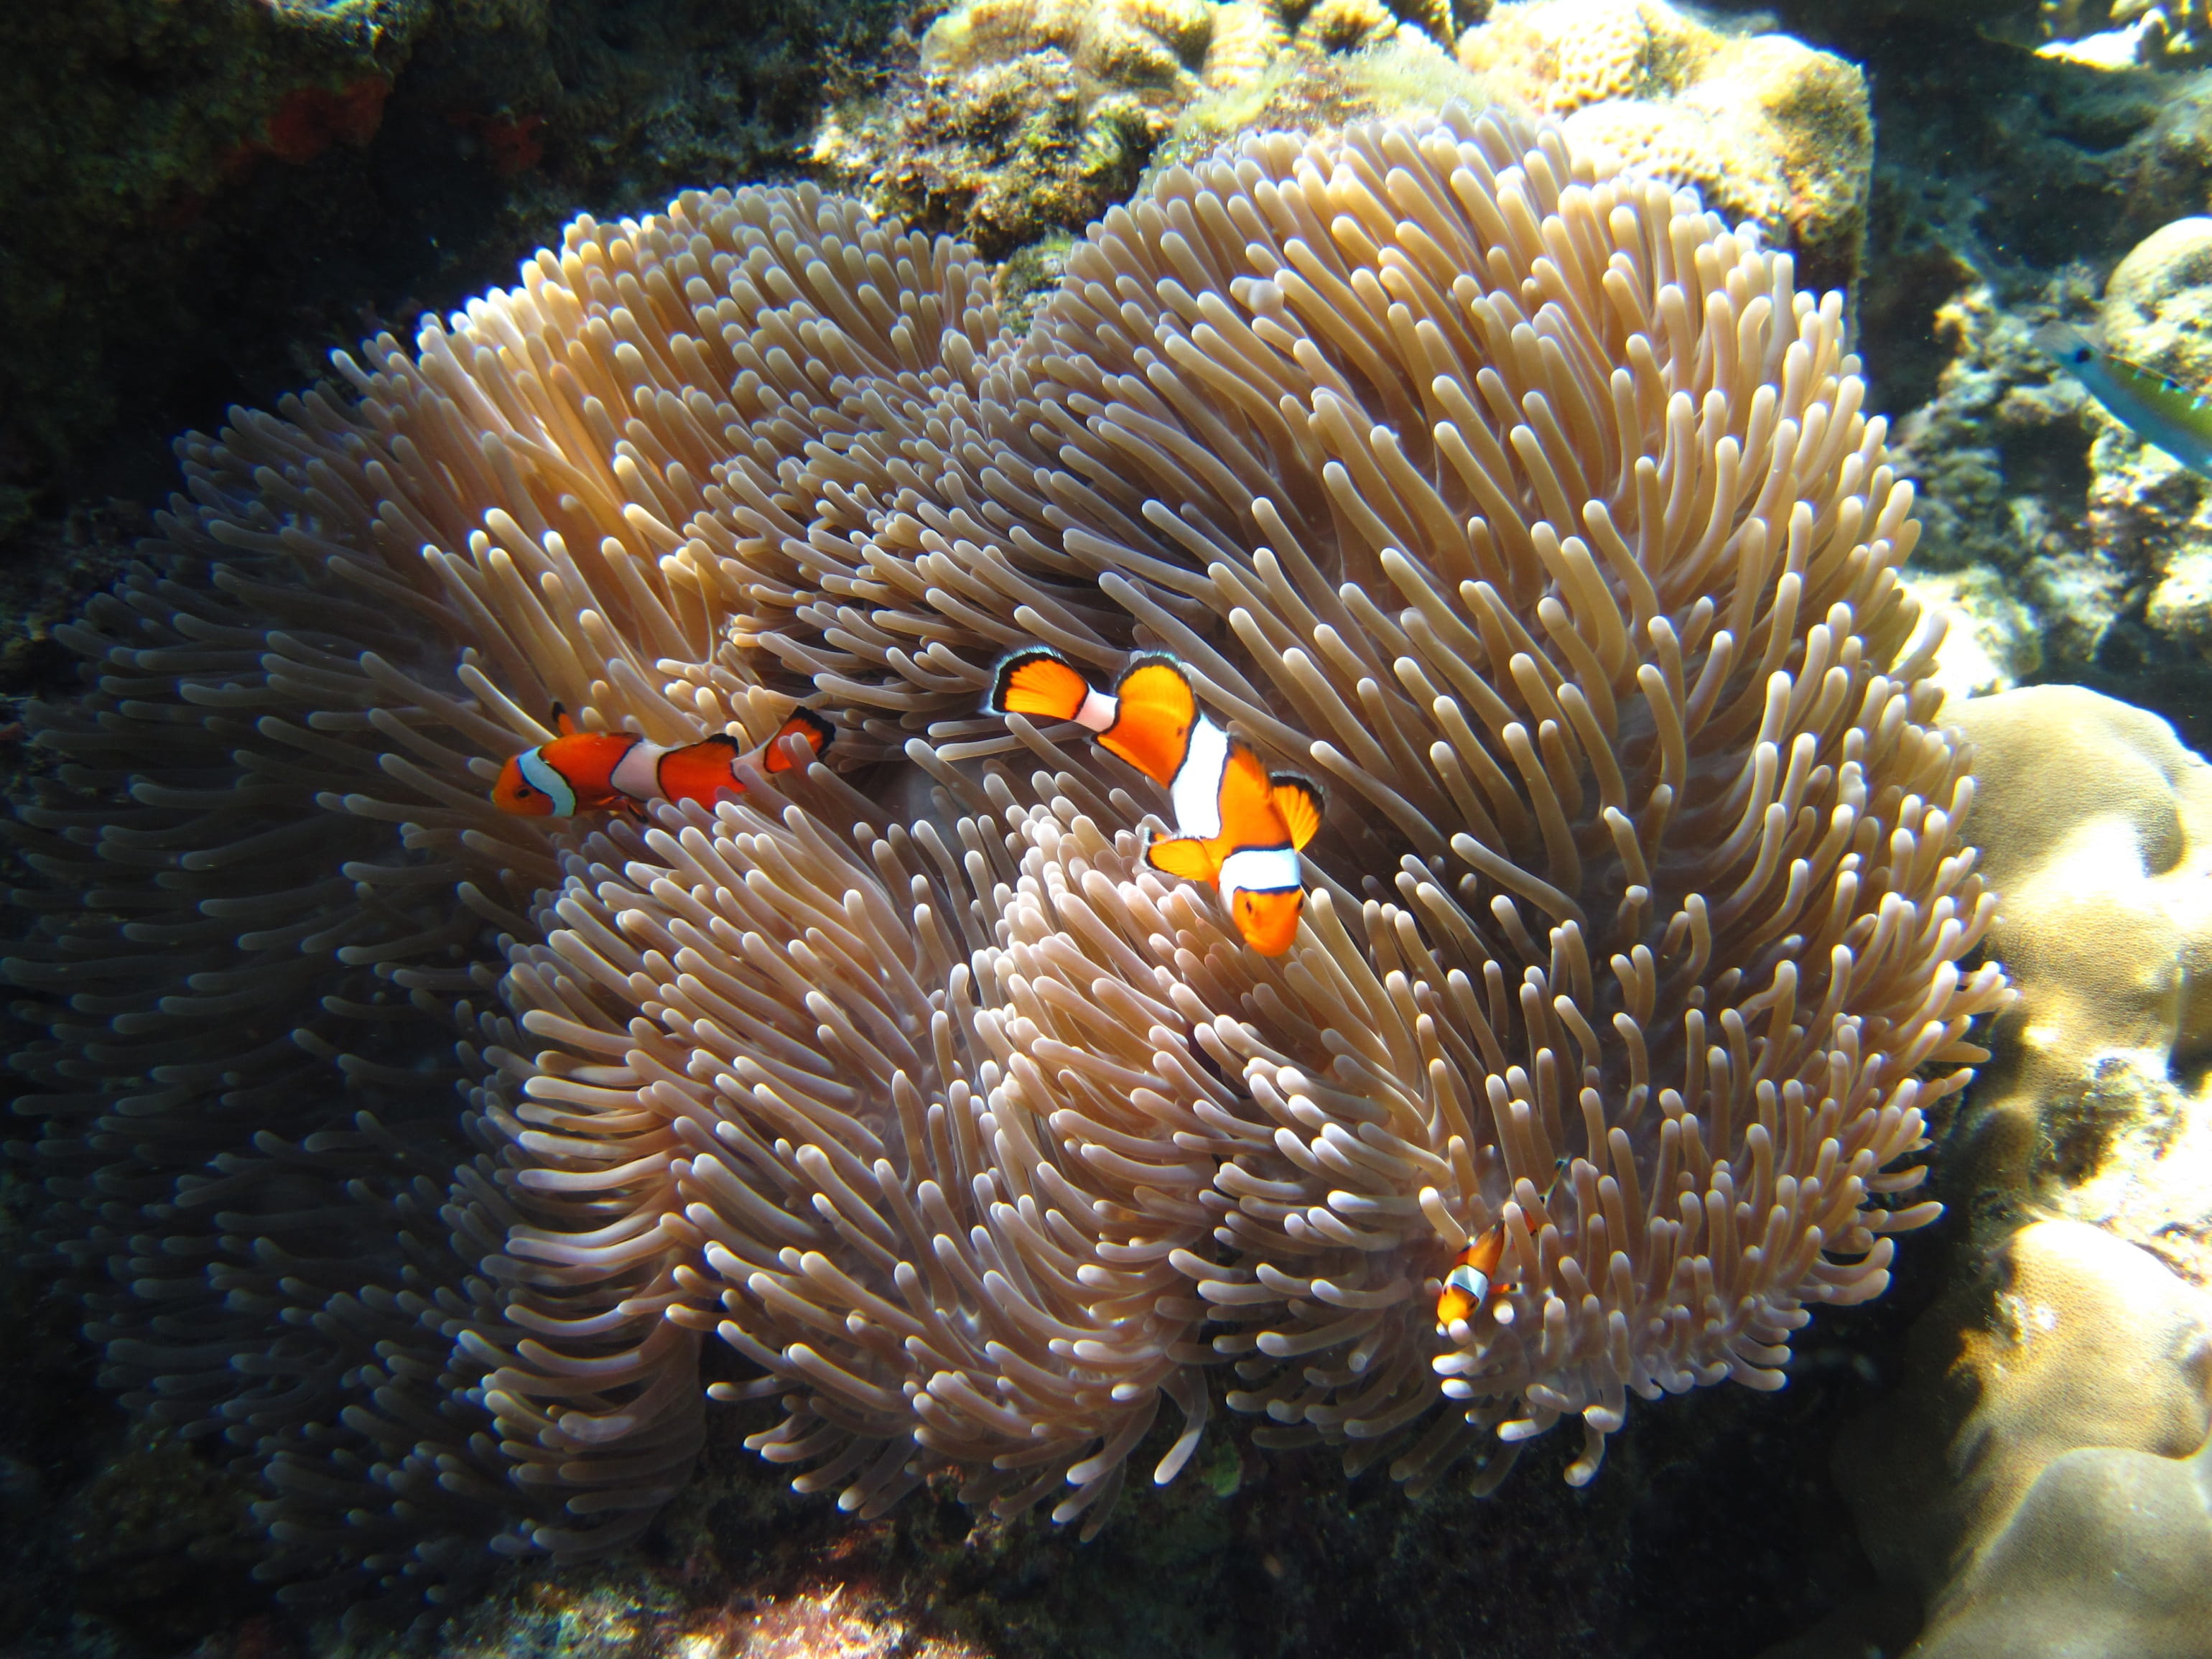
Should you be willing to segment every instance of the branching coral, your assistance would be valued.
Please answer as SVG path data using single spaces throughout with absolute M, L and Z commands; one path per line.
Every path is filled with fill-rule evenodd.
M 1188 1419 L 1160 1479 L 1188 1456 L 1221 1366 L 1228 1404 L 1426 1481 L 1494 1428 L 1510 1446 L 1578 1413 L 1587 1480 L 1626 1401 L 1730 1377 L 1771 1388 L 1806 1304 L 1876 1294 L 1909 1205 L 1923 1106 L 1958 1085 L 2001 976 L 1957 969 L 1990 913 L 1959 831 L 1970 790 L 1895 574 L 1914 528 L 1829 301 L 1797 294 L 1790 265 L 1654 182 L 1600 176 L 1554 132 L 1460 112 L 1316 139 L 1251 137 L 1096 226 L 1024 338 L 1000 334 L 975 259 L 805 191 L 688 198 L 641 224 L 592 225 L 409 355 L 378 342 L 351 412 L 319 395 L 187 451 L 195 492 L 144 577 L 76 636 L 108 678 L 40 722 L 68 766 L 35 807 L 52 921 L 17 980 L 70 1002 L 35 1055 L 55 1158 L 81 1170 L 57 1229 L 105 1290 L 110 1356 L 180 1414 L 224 1416 L 279 1489 L 282 1534 L 398 1589 L 450 1570 L 478 1536 L 571 1553 L 625 1536 L 683 1476 L 697 1431 L 697 1336 L 714 1331 L 785 1404 L 758 1449 L 872 1511 L 938 1469 L 1009 1513 L 1051 1493 L 1095 1525 L 1164 1395 Z M 1143 869 L 1134 836 L 1159 794 L 1067 733 L 974 714 L 994 655 L 1037 638 L 1106 671 L 1138 643 L 1180 652 L 1213 710 L 1335 786 L 1298 943 L 1272 962 L 1245 949 L 1205 891 Z M 666 740 L 734 722 L 757 740 L 800 695 L 836 715 L 842 763 L 727 806 L 597 828 L 497 819 L 481 790 L 549 700 Z M 1433 1331 L 1437 1277 L 1468 1236 L 1503 1228 L 1511 1313 Z M 453 1519 L 410 1556 L 421 1496 L 444 1492 Z M 461 1034 L 457 1061 L 412 1062 L 439 1030 Z M 349 1245 L 301 1265 L 335 1215 Z

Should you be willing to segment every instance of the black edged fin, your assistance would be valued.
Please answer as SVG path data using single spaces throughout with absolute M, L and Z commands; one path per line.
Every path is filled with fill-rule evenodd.
M 1138 651 L 1129 658 L 1115 681 L 1116 692 L 1130 676 L 1144 667 L 1158 665 L 1166 667 L 1182 678 L 1187 684 L 1190 683 L 1188 670 L 1182 659 L 1171 652 L 1158 649 Z
M 1052 661 L 1073 667 L 1064 653 L 1053 647 L 1041 645 L 1019 648 L 1000 659 L 993 666 L 991 688 L 984 705 L 984 712 L 1003 716 L 1010 712 L 1007 704 L 1013 677 L 1024 667 L 1038 661 Z
M 1317 833 L 1326 806 L 1326 795 L 1320 787 L 1303 775 L 1288 770 L 1273 772 L 1268 775 L 1272 797 L 1289 830 L 1291 847 L 1301 850 Z
M 801 722 L 815 734 L 817 740 L 812 745 L 817 757 L 827 751 L 836 736 L 836 726 L 825 717 L 813 710 L 803 708 L 794 708 L 788 720 Z

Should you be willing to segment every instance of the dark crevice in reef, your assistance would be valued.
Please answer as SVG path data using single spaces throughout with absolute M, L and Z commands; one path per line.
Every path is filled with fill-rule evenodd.
M 88 0 L 87 6 L 0 8 L 0 105 L 12 112 L 0 149 L 0 215 L 28 232 L 0 253 L 0 289 L 12 296 L 0 320 L 0 565 L 25 563 L 78 503 L 161 501 L 175 485 L 169 441 L 185 428 L 213 429 L 231 404 L 262 407 L 324 373 L 325 355 L 386 327 L 410 335 L 415 317 L 514 278 L 514 265 L 581 206 L 606 216 L 652 210 L 680 188 L 793 175 L 828 75 L 857 73 L 902 15 L 893 0 L 659 3 L 657 0 L 552 0 L 529 27 L 532 7 L 422 8 L 372 43 L 338 27 L 241 23 L 253 9 L 192 0 L 142 9 L 131 0 Z

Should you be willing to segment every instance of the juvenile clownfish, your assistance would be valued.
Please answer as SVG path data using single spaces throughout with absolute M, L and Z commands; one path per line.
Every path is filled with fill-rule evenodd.
M 710 807 L 720 799 L 744 792 L 734 768 L 749 759 L 769 774 L 793 769 L 781 740 L 796 733 L 819 756 L 830 745 L 835 727 L 811 710 L 796 710 L 763 748 L 746 752 L 726 733 L 674 748 L 654 744 L 633 733 L 581 732 L 558 703 L 551 710 L 559 737 L 507 760 L 494 787 L 491 799 L 502 811 L 521 816 L 562 817 L 600 811 L 635 811 L 649 800 L 695 801 Z
M 1074 721 L 1096 734 L 1102 746 L 1169 789 L 1177 836 L 1147 844 L 1146 861 L 1165 874 L 1214 884 L 1243 939 L 1264 955 L 1286 951 L 1295 936 L 1304 899 L 1297 854 L 1319 829 L 1323 801 L 1315 785 L 1293 772 L 1269 773 L 1254 751 L 1198 708 L 1190 680 L 1177 659 L 1163 653 L 1144 653 L 1133 659 L 1109 694 L 1097 690 L 1060 653 L 1034 647 L 1012 654 L 998 664 L 987 706 L 991 712 Z
M 1518 1286 L 1498 1283 L 1494 1278 L 1504 1253 L 1504 1225 L 1501 1220 L 1470 1241 L 1446 1276 L 1437 1309 L 1437 1327 L 1439 1334 L 1448 1334 L 1453 1322 L 1468 1319 L 1478 1310 L 1493 1310 L 1507 1316 L 1499 1322 L 1510 1323 L 1508 1298 Z
M 1517 1282 L 1500 1281 L 1497 1276 L 1504 1249 L 1505 1227 L 1502 1218 L 1480 1235 L 1471 1238 L 1445 1277 L 1437 1307 L 1437 1331 L 1447 1335 L 1454 1322 L 1468 1319 L 1478 1310 L 1490 1311 L 1501 1325 L 1514 1322 L 1510 1297 L 1521 1288 Z M 1547 1207 L 1565 1173 L 1568 1160 L 1563 1158 L 1540 1203 Z
M 2055 322 L 2037 330 L 2033 342 L 2074 376 L 2115 416 L 2142 439 L 2200 475 L 2212 478 L 2212 398 L 2157 371 L 2113 356 L 2073 325 Z

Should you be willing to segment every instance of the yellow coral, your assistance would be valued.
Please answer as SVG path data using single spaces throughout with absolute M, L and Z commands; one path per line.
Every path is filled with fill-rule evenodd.
M 1771 229 L 1787 222 L 1790 190 L 1770 149 L 1738 125 L 1717 122 L 1707 113 L 1686 104 L 1626 100 L 1588 104 L 1567 118 L 1565 125 L 1577 143 L 1609 152 L 1629 169 L 1696 187 L 1705 202 L 1736 221 L 1750 220 Z
M 1488 21 L 1460 36 L 1458 58 L 1498 94 L 1530 109 L 1563 116 L 1577 143 L 1604 149 L 1632 168 L 1698 188 L 1708 205 L 1790 244 L 1818 281 L 1847 283 L 1856 270 L 1871 165 L 1872 133 L 1864 77 L 1850 64 L 1782 34 L 1723 34 L 1660 0 L 1524 0 L 1499 7 Z
M 1274 11 L 1257 0 L 1232 0 L 1218 9 L 1212 36 L 1200 75 L 1206 88 L 1218 92 L 1240 91 L 1258 85 L 1289 40 L 1288 32 Z
M 1990 945 L 2021 993 L 1993 1031 L 1994 1054 L 1962 1127 L 1975 1182 L 2005 1201 L 1978 1206 L 1984 1214 L 2016 1213 L 2019 1204 L 2098 1224 L 2160 1255 L 2185 1277 L 2212 1285 L 2212 1093 L 2188 1074 L 2212 1049 L 2212 767 L 2185 748 L 2158 716 L 2081 688 L 2045 685 L 1969 702 L 1948 714 L 1975 743 L 1976 824 L 1987 876 L 2006 900 Z
M 1390 39 L 1397 33 L 1398 16 L 1380 0 L 1313 0 L 1313 3 L 1287 3 L 1282 8 L 1285 21 L 1292 27 L 1292 39 L 1300 45 L 1330 52 L 1352 52 Z
M 948 13 L 931 27 L 921 43 L 921 67 L 928 73 L 959 78 L 1040 50 L 1058 49 L 1073 61 L 1086 96 L 1096 97 L 1116 90 L 1152 88 L 1186 101 L 1199 88 L 1195 72 L 1205 64 L 1221 8 L 1207 0 L 973 0 L 972 3 Z
M 1835 1468 L 1873 1562 L 1890 1586 L 1927 1601 L 1926 1626 L 1910 1651 L 1926 1659 L 2054 1659 L 2202 1654 L 2212 1617 L 2212 1454 L 2205 1450 L 2212 1415 L 2206 1372 L 2212 1356 L 2212 1298 L 2178 1279 L 2143 1252 L 2079 1222 L 2043 1221 L 2019 1231 L 1995 1255 L 1996 1273 L 1948 1294 L 1913 1329 L 1903 1387 L 1844 1431 Z M 1814 1637 L 1782 1650 L 1794 1656 L 1869 1652 L 1879 1603 L 1844 1611 Z M 1904 1643 L 1899 1632 L 1881 1647 L 1894 1653 Z

